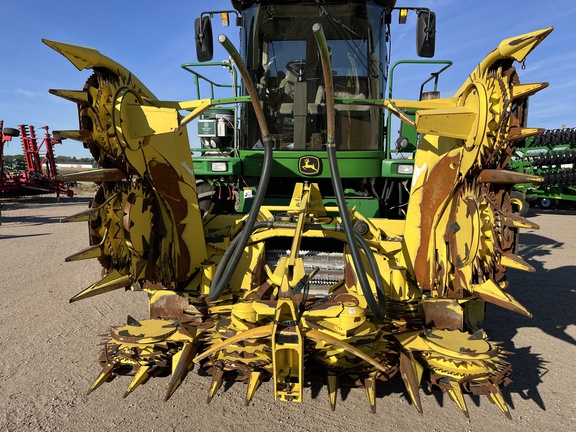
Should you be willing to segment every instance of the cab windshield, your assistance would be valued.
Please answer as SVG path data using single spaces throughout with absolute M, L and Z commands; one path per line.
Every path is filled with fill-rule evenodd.
M 262 101 L 269 129 L 274 139 L 276 150 L 321 150 L 326 143 L 326 126 L 325 116 L 326 104 L 321 61 L 312 28 L 315 23 L 320 23 L 325 33 L 330 51 L 335 97 L 343 99 L 381 99 L 384 86 L 383 61 L 385 50 L 381 47 L 380 20 L 383 8 L 369 2 L 351 3 L 330 6 L 314 4 L 294 6 L 273 5 L 255 6 L 245 11 L 246 25 L 244 39 L 243 54 Z M 338 150 L 376 150 L 382 147 L 382 126 L 379 121 L 381 108 L 367 105 L 350 105 L 336 100 L 336 142 Z M 259 131 L 247 127 L 241 135 L 241 149 L 261 149 Z M 252 107 L 248 104 L 243 107 L 244 120 L 249 124 L 256 124 Z

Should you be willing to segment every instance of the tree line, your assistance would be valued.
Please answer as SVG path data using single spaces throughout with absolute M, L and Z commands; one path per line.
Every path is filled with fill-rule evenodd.
M 74 156 L 73 157 L 65 156 L 56 156 L 55 159 L 56 163 L 67 164 L 65 163 L 72 164 L 93 164 L 94 159 L 89 157 L 83 158 L 78 158 Z M 3 160 L 8 163 L 19 162 L 25 162 L 24 155 L 19 155 L 7 155 L 3 156 Z

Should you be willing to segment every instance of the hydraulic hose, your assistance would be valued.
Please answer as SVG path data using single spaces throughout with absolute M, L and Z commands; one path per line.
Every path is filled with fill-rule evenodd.
M 360 233 L 354 231 L 356 239 L 364 251 L 373 274 L 377 292 L 377 303 L 371 290 L 370 289 L 366 292 L 363 288 L 363 293 L 366 298 L 370 308 L 373 312 L 372 306 L 381 311 L 385 317 L 387 311 L 386 296 L 379 267 L 369 245 Z
M 342 223 L 360 286 L 370 309 L 376 318 L 383 319 L 387 311 L 380 308 L 379 304 L 375 300 L 368 281 L 352 225 L 350 220 L 342 186 L 337 160 L 335 138 L 335 114 L 334 95 L 330 61 L 328 46 L 326 40 L 321 24 L 317 23 L 313 27 L 313 31 L 318 45 L 322 62 L 325 88 L 326 93 L 327 117 L 327 131 L 328 137 L 326 147 L 330 170 L 330 174 L 334 192 L 338 208 L 341 215 Z M 365 250 L 367 258 L 372 253 L 369 248 Z M 375 280 L 378 274 L 374 274 Z
M 264 113 L 259 100 L 256 89 L 244 64 L 239 54 L 233 45 L 225 35 L 219 35 L 218 40 L 227 51 L 238 68 L 250 96 L 251 100 L 261 132 L 264 149 L 264 154 L 262 170 L 255 197 L 251 208 L 241 233 L 235 238 L 226 252 L 230 251 L 229 259 L 221 261 L 216 270 L 213 281 L 210 288 L 209 299 L 213 301 L 218 299 L 228 284 L 238 264 L 242 254 L 252 232 L 267 190 L 272 167 L 273 157 L 273 141 L 267 126 Z
M 371 290 L 363 293 L 371 310 L 374 308 L 386 312 L 386 296 L 379 267 L 368 244 L 361 234 L 356 231 L 353 231 L 356 239 L 365 253 L 374 278 L 377 291 L 378 299 L 376 300 Z M 236 250 L 241 236 L 237 236 L 233 240 L 223 255 L 215 274 L 214 281 L 220 268 L 219 279 L 223 271 L 222 269 L 226 267 L 234 250 Z M 262 221 L 254 223 L 251 233 L 261 228 L 273 229 L 276 228 L 296 228 L 296 224 L 267 221 Z M 330 225 L 308 223 L 304 224 L 304 229 L 314 229 L 326 231 L 331 231 L 344 232 L 343 226 L 339 224 L 335 225 Z
M 348 244 L 360 286 L 370 309 L 376 317 L 382 319 L 385 315 L 385 310 L 381 309 L 378 303 L 376 302 L 372 292 L 360 254 L 356 239 L 359 237 L 363 239 L 360 235 L 356 236 L 351 224 L 343 191 L 340 180 L 334 144 L 331 147 L 329 142 L 327 145 L 328 159 L 331 172 L 331 177 L 337 203 L 341 215 L 342 225 Z M 370 258 L 375 261 L 370 248 L 368 246 L 365 251 L 370 263 Z M 380 272 L 374 274 L 375 281 Z

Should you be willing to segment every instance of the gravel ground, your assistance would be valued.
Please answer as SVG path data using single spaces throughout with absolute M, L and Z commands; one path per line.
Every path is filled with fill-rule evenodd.
M 400 378 L 378 388 L 377 413 L 371 414 L 363 391 L 357 389 L 340 394 L 335 413 L 330 411 L 326 388 L 306 387 L 303 405 L 274 402 L 270 383 L 265 383 L 256 393 L 250 406 L 244 407 L 244 385 L 235 384 L 220 390 L 209 405 L 205 403 L 211 379 L 192 372 L 170 400 L 162 402 L 169 378 L 158 378 L 139 388 L 126 399 L 121 398 L 130 379 L 118 379 L 87 396 L 86 391 L 99 372 L 97 364 L 99 335 L 111 325 L 124 324 L 128 314 L 140 319 L 147 318 L 145 294 L 117 291 L 69 305 L 68 299 L 99 278 L 99 265 L 94 261 L 65 263 L 66 256 L 87 246 L 87 228 L 85 223 L 60 224 L 58 220 L 87 208 L 89 197 L 70 198 L 45 197 L 4 201 L 0 231 L 0 326 L 1 330 L 0 351 L 4 359 L 0 364 L 0 431 L 87 431 L 245 431 L 248 426 L 253 431 L 385 431 L 389 430 L 458 431 L 576 431 L 576 314 L 576 211 L 553 212 L 530 211 L 529 217 L 541 226 L 541 230 L 528 230 L 521 235 L 521 253 L 538 271 L 534 274 L 510 271 L 510 292 L 535 315 L 530 319 L 489 305 L 485 328 L 491 339 L 504 341 L 507 349 L 515 353 L 511 358 L 514 382 L 503 390 L 514 420 L 509 420 L 486 399 L 466 397 L 471 419 L 466 419 L 449 399 L 435 392 L 422 390 L 424 415 L 419 415 L 405 395 Z

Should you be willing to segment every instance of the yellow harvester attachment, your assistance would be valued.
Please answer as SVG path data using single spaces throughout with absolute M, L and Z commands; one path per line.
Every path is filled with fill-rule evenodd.
M 100 362 L 102 369 L 91 390 L 121 374 L 134 376 L 125 395 L 154 376 L 172 375 L 165 399 L 170 397 L 195 363 L 213 376 L 208 402 L 226 378 L 247 383 L 246 405 L 262 382 L 272 380 L 276 399 L 300 402 L 308 373 L 325 377 L 333 410 L 339 385 L 365 388 L 371 410 L 375 411 L 377 380 L 386 381 L 399 373 L 416 408 L 421 411 L 419 388 L 423 379 L 445 391 L 467 416 L 464 393 L 484 395 L 510 416 L 499 387 L 508 383 L 510 367 L 499 344 L 491 341 L 480 328 L 486 301 L 526 315 L 531 314 L 507 292 L 506 267 L 534 271 L 518 254 L 518 229 L 537 227 L 511 210 L 509 187 L 525 178 L 503 170 L 516 142 L 541 131 L 525 126 L 527 98 L 547 84 L 521 84 L 512 63 L 521 61 L 551 32 L 551 28 L 505 40 L 477 66 L 453 98 L 420 101 L 381 101 L 407 122 L 402 110 L 417 109 L 415 124 L 420 136 L 405 221 L 363 217 L 354 207 L 344 210 L 323 204 L 321 192 L 316 183 L 296 183 L 290 205 L 261 207 L 232 277 L 220 293 L 214 287 L 238 242 L 247 216 L 236 214 L 200 214 L 187 134 L 178 109 L 187 107 L 197 115 L 216 101 L 160 102 L 130 71 L 93 49 L 49 41 L 44 42 L 70 60 L 79 69 L 95 70 L 82 91 L 51 90 L 55 94 L 79 104 L 80 129 L 59 134 L 82 142 L 89 148 L 102 169 L 74 175 L 75 180 L 96 181 L 100 186 L 89 210 L 66 220 L 89 222 L 90 247 L 71 256 L 67 260 L 98 258 L 104 269 L 104 277 L 70 299 L 75 301 L 120 288 L 143 289 L 150 294 L 150 317 L 146 321 L 129 318 L 126 326 L 113 328 L 105 338 Z M 345 217 L 352 221 L 368 283 L 362 285 L 342 224 Z M 329 240 L 336 248 L 313 255 L 299 248 L 303 239 Z M 271 262 L 268 244 L 275 238 L 290 243 L 289 251 Z M 327 265 L 335 276 L 323 293 L 313 290 Z

